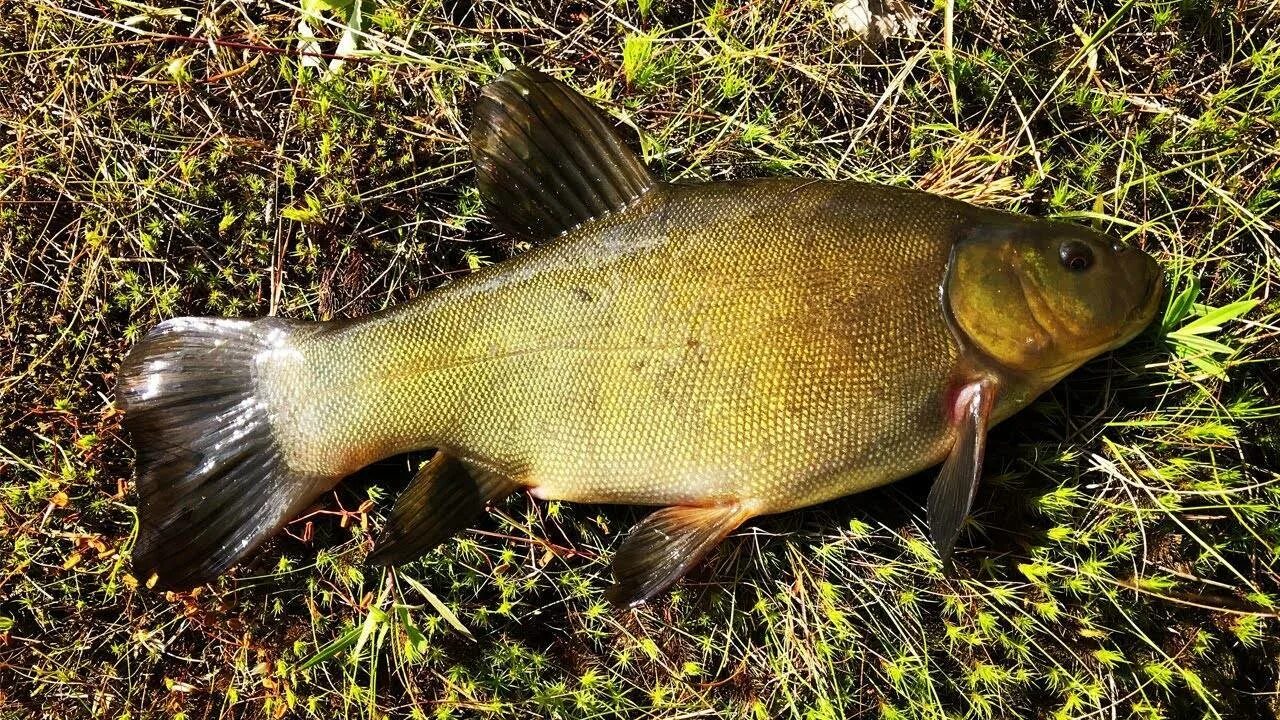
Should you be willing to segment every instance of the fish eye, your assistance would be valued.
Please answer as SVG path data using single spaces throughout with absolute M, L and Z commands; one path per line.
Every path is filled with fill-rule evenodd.
M 1092 248 L 1087 244 L 1078 240 L 1066 240 L 1060 247 L 1059 253 L 1061 264 L 1067 269 L 1073 272 L 1083 272 L 1093 265 L 1094 258 Z

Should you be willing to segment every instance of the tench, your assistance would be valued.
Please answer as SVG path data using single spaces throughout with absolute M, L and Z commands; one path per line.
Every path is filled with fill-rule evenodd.
M 521 67 L 483 89 L 470 139 L 481 193 L 494 223 L 535 248 L 386 311 L 351 320 L 175 318 L 162 323 L 136 344 L 120 368 L 118 394 L 137 453 L 139 529 L 133 564 L 141 577 L 175 589 L 207 582 L 241 558 L 345 476 L 373 461 L 416 449 L 437 449 L 396 502 L 370 560 L 386 565 L 410 561 L 468 526 L 490 504 L 523 489 L 542 499 L 660 506 L 624 539 L 613 560 L 612 600 L 634 606 L 666 588 L 744 521 L 860 492 L 943 463 L 927 502 L 928 527 L 945 568 L 980 480 L 986 433 L 1088 359 L 1128 342 L 1153 319 L 1162 291 L 1162 271 L 1148 254 L 1086 228 L 988 209 L 919 191 L 845 181 L 770 179 L 673 185 L 658 181 L 585 98 L 540 72 Z

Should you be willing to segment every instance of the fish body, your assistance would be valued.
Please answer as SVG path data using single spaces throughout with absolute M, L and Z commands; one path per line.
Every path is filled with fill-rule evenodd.
M 852 183 L 758 180 L 660 189 L 625 211 L 394 309 L 301 338 L 292 361 L 272 366 L 276 428 L 292 466 L 339 477 L 387 456 L 432 446 L 519 478 L 545 499 L 654 505 L 697 505 L 733 500 L 775 513 L 866 489 L 938 463 L 950 447 L 952 432 L 942 404 L 960 350 L 936 305 L 951 245 L 970 208 L 916 192 Z
M 137 556 L 169 584 L 194 584 L 219 572 L 341 478 L 377 459 L 420 448 L 439 450 L 397 502 L 374 558 L 392 564 L 410 559 L 459 530 L 486 504 L 524 487 L 545 499 L 663 506 L 618 550 L 614 598 L 625 604 L 644 600 L 669 584 L 743 520 L 852 494 L 946 462 L 928 511 L 945 560 L 979 479 L 984 433 L 1090 357 L 1126 341 L 1150 320 L 1159 297 L 1158 267 L 1146 256 L 1087 230 L 988 209 L 912 190 L 850 182 L 770 179 L 674 186 L 655 181 L 579 96 L 535 71 L 517 70 L 486 90 L 473 143 L 485 199 L 508 231 L 542 243 L 525 253 L 375 315 L 326 323 L 176 319 L 156 329 L 131 355 L 121 372 L 127 422 L 138 446 L 143 523 Z M 227 357 L 242 365 L 232 378 L 225 367 Z

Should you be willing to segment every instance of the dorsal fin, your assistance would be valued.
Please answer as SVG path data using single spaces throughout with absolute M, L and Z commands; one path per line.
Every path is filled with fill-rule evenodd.
M 576 91 L 532 68 L 522 67 L 507 72 L 484 88 L 475 108 L 475 122 L 470 139 L 481 194 L 495 224 L 508 232 L 530 240 L 550 239 L 595 218 L 624 209 L 657 183 L 635 153 L 628 149 L 598 110 Z

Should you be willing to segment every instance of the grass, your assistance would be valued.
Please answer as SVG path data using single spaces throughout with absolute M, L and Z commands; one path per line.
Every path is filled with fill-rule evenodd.
M 328 72 L 352 5 L 308 2 L 315 45 L 299 44 L 300 7 L 282 1 L 185 4 L 20 0 L 0 13 L 0 414 L 0 717 L 391 717 L 1100 718 L 1230 718 L 1274 716 L 1280 708 L 1280 475 L 1280 245 L 1280 53 L 1274 5 L 1199 2 L 937 3 L 917 40 L 895 40 L 870 53 L 832 27 L 826 2 L 374 0 L 362 6 L 358 57 Z M 749 523 L 674 592 L 633 613 L 604 604 L 610 551 L 642 511 L 511 499 L 489 522 L 393 576 L 361 563 L 415 457 L 382 463 L 352 478 L 233 573 L 194 593 L 158 594 L 129 574 L 134 517 L 130 455 L 112 400 L 113 371 L 130 344 L 160 319 L 183 314 L 349 317 L 392 305 L 524 248 L 494 234 L 478 203 L 464 138 L 479 85 L 521 60 L 552 70 L 603 103 L 665 177 L 690 181 L 776 174 L 855 179 L 918 187 L 988 205 L 1089 222 L 1154 252 L 1169 271 L 1169 307 L 1159 325 L 1128 347 L 1088 365 L 994 433 L 973 529 L 960 543 L 958 580 L 944 579 L 922 529 L 928 475 L 823 506 Z

